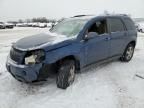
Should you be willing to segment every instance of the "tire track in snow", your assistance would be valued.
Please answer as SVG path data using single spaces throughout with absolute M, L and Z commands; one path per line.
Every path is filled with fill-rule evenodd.
M 128 89 L 125 85 L 124 86 L 122 81 L 121 83 L 118 79 L 112 78 L 114 77 L 109 76 L 109 79 L 112 83 L 112 85 L 114 89 L 114 93 L 117 98 L 119 104 L 118 104 L 117 108 L 135 108 L 135 100 L 132 96 L 131 98 L 132 94 L 131 95 Z

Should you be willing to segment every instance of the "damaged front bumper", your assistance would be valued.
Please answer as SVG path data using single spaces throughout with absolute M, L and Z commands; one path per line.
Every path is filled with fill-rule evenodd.
M 51 65 L 47 65 L 43 63 L 36 64 L 32 65 L 22 65 L 18 64 L 12 60 L 8 57 L 7 59 L 6 66 L 7 69 L 15 79 L 19 80 L 19 81 L 28 83 L 35 82 L 39 81 L 44 80 L 50 75 L 48 74 L 52 72 L 50 71 L 52 71 L 50 67 L 51 67 Z

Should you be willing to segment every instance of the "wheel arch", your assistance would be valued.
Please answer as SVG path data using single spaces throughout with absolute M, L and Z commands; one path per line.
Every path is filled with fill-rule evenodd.
M 56 64 L 59 65 L 65 60 L 74 60 L 75 61 L 76 69 L 79 70 L 80 70 L 80 62 L 79 58 L 73 55 L 70 55 L 66 56 L 56 61 Z
M 134 40 L 130 42 L 129 42 L 128 46 L 130 44 L 134 45 L 135 48 L 136 44 L 136 41 Z

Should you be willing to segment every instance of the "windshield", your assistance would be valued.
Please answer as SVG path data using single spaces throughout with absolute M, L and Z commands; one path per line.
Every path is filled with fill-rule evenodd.
M 55 26 L 54 27 L 50 32 L 55 33 L 62 35 L 66 35 L 68 37 L 76 36 L 82 29 L 84 26 L 87 20 L 77 19 L 70 20 L 72 19 L 68 20 L 65 20 L 59 23 Z

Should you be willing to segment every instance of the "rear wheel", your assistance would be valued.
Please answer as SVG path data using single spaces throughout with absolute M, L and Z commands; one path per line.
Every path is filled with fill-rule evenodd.
M 129 44 L 125 50 L 125 51 L 121 58 L 120 59 L 121 61 L 128 62 L 132 59 L 134 51 L 135 46 L 133 44 Z
M 58 71 L 57 80 L 56 78 L 57 87 L 60 88 L 65 89 L 73 83 L 75 78 L 75 71 L 76 69 L 74 60 L 66 60 L 62 62 L 59 67 Z

